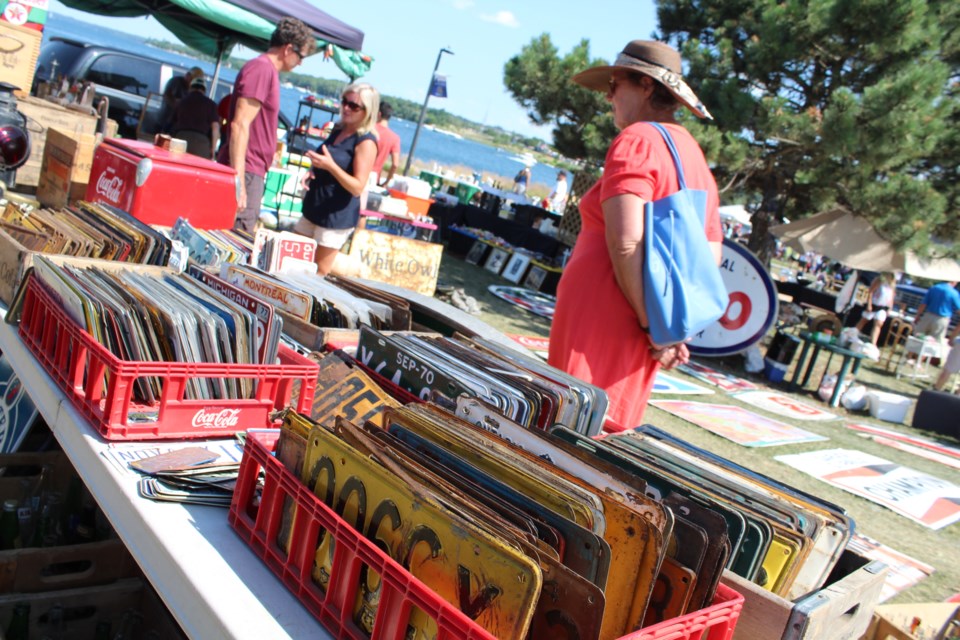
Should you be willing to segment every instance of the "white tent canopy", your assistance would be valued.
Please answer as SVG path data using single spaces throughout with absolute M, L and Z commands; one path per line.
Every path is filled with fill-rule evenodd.
M 722 220 L 732 220 L 747 225 L 751 224 L 751 213 L 742 205 L 725 205 L 719 207 L 719 213 Z
M 953 259 L 941 258 L 922 258 L 911 252 L 897 251 L 892 244 L 881 236 L 867 220 L 841 208 L 836 208 L 787 224 L 771 227 L 770 232 L 796 249 L 803 251 L 814 251 L 853 268 L 872 271 L 900 271 L 913 276 L 942 281 L 960 281 L 960 263 Z

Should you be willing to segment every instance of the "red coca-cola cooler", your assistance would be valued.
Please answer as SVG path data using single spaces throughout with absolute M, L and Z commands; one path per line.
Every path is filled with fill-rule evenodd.
M 96 150 L 85 197 L 87 201 L 108 203 L 124 210 L 145 223 L 172 227 L 179 217 L 187 219 L 193 227 L 203 229 L 228 229 L 233 227 L 237 209 L 238 186 L 236 173 L 233 168 L 187 153 L 173 153 L 149 142 L 120 139 L 106 139 Z

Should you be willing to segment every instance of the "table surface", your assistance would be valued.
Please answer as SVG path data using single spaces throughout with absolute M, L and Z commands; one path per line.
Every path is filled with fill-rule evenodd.
M 0 347 L 83 480 L 140 567 L 188 636 L 195 639 L 226 638 L 248 639 L 333 638 L 282 584 L 227 524 L 227 509 L 149 501 L 138 496 L 135 477 L 125 475 L 100 456 L 109 446 L 86 422 L 20 340 L 16 327 L 5 323 L 6 309 L 0 306 Z

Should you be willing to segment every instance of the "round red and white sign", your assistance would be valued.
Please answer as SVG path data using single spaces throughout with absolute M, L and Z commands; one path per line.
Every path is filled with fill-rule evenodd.
M 776 288 L 767 270 L 751 252 L 740 244 L 725 239 L 722 246 L 721 274 L 730 299 L 726 312 L 719 321 L 695 337 L 688 345 L 691 353 L 704 356 L 721 356 L 740 352 L 761 339 L 774 324 L 778 313 Z

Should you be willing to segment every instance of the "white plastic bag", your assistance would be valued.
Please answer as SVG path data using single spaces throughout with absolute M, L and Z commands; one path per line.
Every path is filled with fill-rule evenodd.
M 860 341 L 859 333 L 855 327 L 847 327 L 842 330 L 838 339 L 839 345 L 842 347 L 847 347 L 852 344 L 859 343 Z
M 858 342 L 849 346 L 850 351 L 861 354 L 868 359 L 874 361 L 879 361 L 880 355 L 880 351 L 878 347 L 870 342 Z
M 745 362 L 744 367 L 747 372 L 752 373 L 757 373 L 764 370 L 764 358 L 757 344 L 753 344 L 744 351 Z
M 823 378 L 816 394 L 825 402 L 829 402 L 831 398 L 835 388 L 837 380 L 837 376 L 833 374 L 826 374 Z M 844 383 L 841 389 L 841 397 L 851 385 L 852 380 L 847 379 Z
M 840 402 L 847 410 L 859 411 L 867 409 L 867 390 L 865 386 L 860 384 L 852 384 L 841 397 Z

